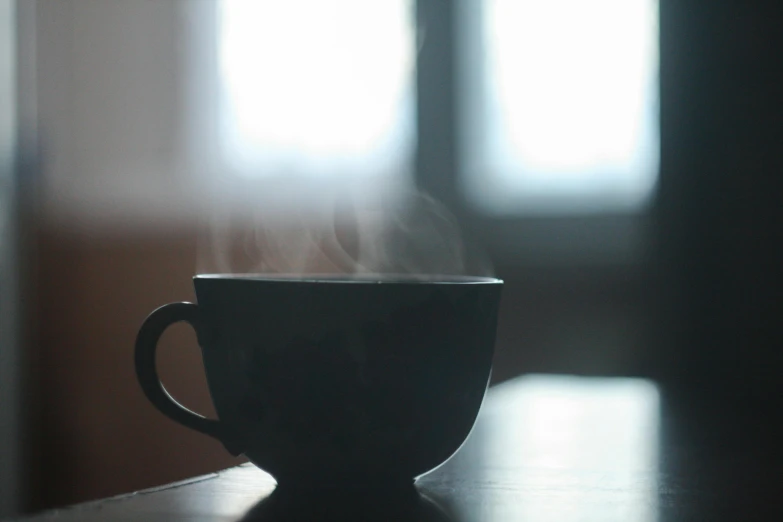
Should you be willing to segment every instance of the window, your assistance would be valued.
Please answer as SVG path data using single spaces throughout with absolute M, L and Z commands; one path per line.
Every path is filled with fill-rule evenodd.
M 639 209 L 652 194 L 659 170 L 657 0 L 464 0 L 458 38 L 462 43 L 461 109 L 460 182 L 466 199 L 487 214 L 564 214 Z
M 220 0 L 219 58 L 223 97 L 221 136 L 226 160 L 239 173 L 253 177 L 328 178 L 335 182 L 365 177 L 392 176 L 409 171 L 415 141 L 413 83 L 414 35 L 410 2 L 403 0 L 369 2 L 365 0 Z
M 235 170 L 254 179 L 309 180 L 318 183 L 292 184 L 290 190 L 314 192 L 363 181 L 406 179 L 416 156 L 416 176 L 431 193 L 457 210 L 463 226 L 482 231 L 482 240 L 494 257 L 508 256 L 509 262 L 632 263 L 646 250 L 645 208 L 655 192 L 659 166 L 658 81 L 658 0 L 385 0 L 379 3 L 362 0 L 219 0 L 219 62 L 223 99 L 221 141 L 225 158 Z

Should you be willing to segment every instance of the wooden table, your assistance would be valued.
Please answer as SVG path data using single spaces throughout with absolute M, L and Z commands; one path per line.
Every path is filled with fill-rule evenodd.
M 249 464 L 179 483 L 38 515 L 30 520 L 89 521 L 155 521 L 408 520 L 466 522 L 519 521 L 619 521 L 626 522 L 783 520 L 783 463 L 776 439 L 763 429 L 753 429 L 747 419 L 726 419 L 720 409 L 689 409 L 677 397 L 670 397 L 652 382 L 639 379 L 609 379 L 527 375 L 491 388 L 473 433 L 463 447 L 448 463 L 417 481 L 417 491 L 366 495 L 299 497 L 277 493 L 271 477 Z

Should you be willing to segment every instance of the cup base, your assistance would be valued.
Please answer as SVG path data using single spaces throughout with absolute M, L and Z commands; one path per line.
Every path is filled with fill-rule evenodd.
M 330 495 L 355 495 L 386 496 L 390 494 L 397 496 L 409 495 L 414 497 L 418 495 L 413 479 L 405 479 L 381 477 L 364 477 L 359 476 L 350 478 L 333 478 L 298 480 L 278 480 L 276 491 L 286 495 L 305 495 L 326 493 Z

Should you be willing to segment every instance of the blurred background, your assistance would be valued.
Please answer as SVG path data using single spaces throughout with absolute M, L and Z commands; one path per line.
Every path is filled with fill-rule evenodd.
M 236 463 L 219 444 L 166 419 L 148 404 L 135 380 L 132 359 L 134 335 L 147 313 L 163 302 L 194 299 L 190 280 L 214 242 L 249 220 L 268 219 L 297 240 L 295 223 L 344 192 L 362 199 L 416 188 L 441 202 L 455 215 L 470 245 L 480 245 L 505 285 L 493 378 L 496 383 L 527 372 L 646 377 L 678 391 L 703 408 L 732 408 L 770 417 L 770 429 L 780 427 L 781 332 L 779 326 L 783 147 L 781 61 L 783 11 L 773 2 L 693 2 L 686 0 L 286 0 L 0 0 L 0 516 L 109 496 L 216 470 Z M 162 378 L 174 395 L 197 412 L 212 413 L 194 334 L 180 324 L 164 334 L 159 360 Z

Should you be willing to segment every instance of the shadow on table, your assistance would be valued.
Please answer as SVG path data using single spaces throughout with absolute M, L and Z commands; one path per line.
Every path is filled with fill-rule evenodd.
M 347 493 L 303 492 L 299 490 L 287 490 L 279 488 L 248 511 L 238 522 L 279 522 L 354 521 L 371 522 L 380 521 L 441 522 L 459 522 L 443 500 L 436 501 L 427 494 L 412 486 L 403 490 L 376 492 L 351 492 Z

